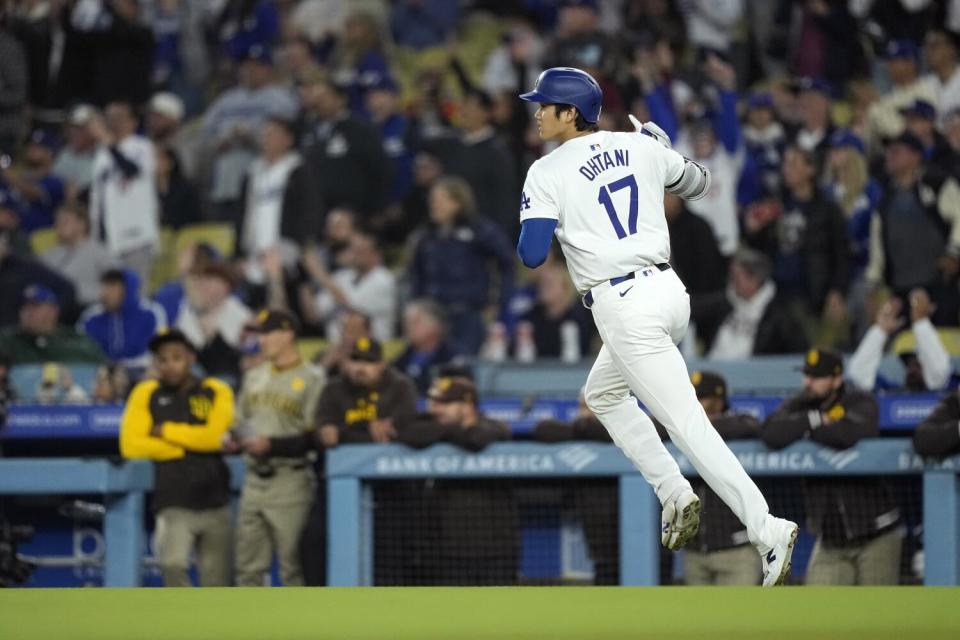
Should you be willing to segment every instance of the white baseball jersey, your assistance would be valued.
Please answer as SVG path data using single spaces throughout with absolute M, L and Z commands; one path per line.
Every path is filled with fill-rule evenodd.
M 685 162 L 681 155 L 652 138 L 638 133 L 601 131 L 569 140 L 552 152 L 536 161 L 529 169 L 521 198 L 520 222 L 533 218 L 549 218 L 558 220 L 556 234 L 565 255 L 571 279 L 581 295 L 604 281 L 636 271 L 642 267 L 670 261 L 670 240 L 663 207 L 664 189 L 682 176 Z

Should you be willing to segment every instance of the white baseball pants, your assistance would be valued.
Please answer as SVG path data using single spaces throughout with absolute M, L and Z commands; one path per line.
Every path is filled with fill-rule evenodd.
M 629 395 L 631 391 L 665 427 L 674 443 L 691 462 L 702 477 L 746 526 L 751 541 L 763 551 L 773 546 L 777 529 L 763 495 L 709 421 L 695 394 L 686 366 L 677 346 L 686 331 L 690 315 L 689 297 L 682 282 L 672 269 L 662 272 L 654 267 L 637 271 L 635 278 L 613 286 L 605 284 L 593 289 L 592 313 L 604 344 L 586 382 L 585 395 L 586 404 L 604 425 L 614 441 L 653 487 L 662 503 L 690 485 L 660 440 L 652 421 Z

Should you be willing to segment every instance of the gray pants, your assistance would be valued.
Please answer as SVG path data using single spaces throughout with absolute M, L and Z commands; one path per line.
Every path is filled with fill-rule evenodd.
M 840 548 L 825 546 L 819 537 L 815 545 L 807 572 L 806 581 L 807 585 L 895 585 L 899 583 L 902 539 L 902 530 L 896 529 L 857 546 Z
M 232 539 L 230 506 L 215 509 L 199 510 L 172 507 L 163 509 L 157 514 L 154 538 L 154 549 L 166 587 L 192 587 L 189 572 L 191 550 L 195 554 L 201 586 L 228 586 L 231 581 L 231 547 Z
M 237 586 L 263 586 L 265 576 L 270 569 L 273 553 L 277 554 L 282 582 L 286 586 L 302 586 L 304 582 L 299 550 L 301 537 L 312 505 L 315 489 L 311 470 L 278 469 L 275 477 L 264 479 L 258 477 L 248 469 L 239 510 L 237 528 Z
M 123 253 L 118 256 L 119 261 L 123 267 L 127 268 L 135 272 L 139 276 L 143 293 L 150 291 L 150 277 L 156 252 L 154 248 L 148 246 Z
M 761 571 L 761 562 L 759 554 L 753 546 L 748 544 L 742 546 L 706 553 L 684 551 L 684 582 L 688 585 L 755 585 L 759 583 Z

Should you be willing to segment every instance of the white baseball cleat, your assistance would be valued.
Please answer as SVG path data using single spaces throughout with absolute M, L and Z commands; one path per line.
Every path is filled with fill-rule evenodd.
M 797 539 L 799 531 L 798 525 L 790 521 L 779 519 L 777 524 L 781 527 L 779 539 L 771 549 L 765 554 L 761 553 L 763 570 L 763 587 L 769 587 L 783 585 L 790 573 L 792 565 L 791 561 L 792 555 Z
M 699 529 L 701 505 L 700 500 L 693 491 L 684 491 L 676 499 L 668 501 L 663 508 L 661 519 L 661 541 L 664 547 L 670 550 L 678 550 L 684 546 L 697 535 Z

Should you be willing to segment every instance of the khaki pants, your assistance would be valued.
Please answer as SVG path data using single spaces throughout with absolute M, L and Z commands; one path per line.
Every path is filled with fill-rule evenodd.
M 237 527 L 237 586 L 264 586 L 264 575 L 269 571 L 273 554 L 277 554 L 280 567 L 281 580 L 285 586 L 302 586 L 304 582 L 299 553 L 300 539 L 308 517 L 315 490 L 311 469 L 278 469 L 275 476 L 261 479 L 248 469 L 240 503 Z
M 821 538 L 816 541 L 807 572 L 806 581 L 807 585 L 895 585 L 899 583 L 902 539 L 902 531 L 896 529 L 875 538 L 864 544 L 852 547 L 835 548 L 823 545 Z
M 155 552 L 166 587 L 187 587 L 192 586 L 188 573 L 191 551 L 194 551 L 198 568 L 200 585 L 205 586 L 229 586 L 231 579 L 231 550 L 232 542 L 231 517 L 229 505 L 217 509 L 198 510 L 172 507 L 163 509 L 157 514 L 154 541 Z
M 705 553 L 684 551 L 684 582 L 688 585 L 722 585 L 726 586 L 758 584 L 762 568 L 759 554 L 753 546 L 748 544 L 733 548 Z

